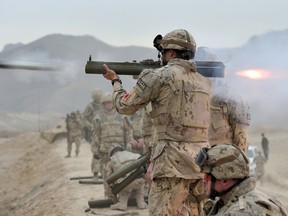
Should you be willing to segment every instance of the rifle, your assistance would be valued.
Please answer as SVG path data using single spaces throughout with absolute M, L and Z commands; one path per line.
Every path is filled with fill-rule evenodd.
M 107 177 L 105 181 L 108 183 L 111 188 L 112 194 L 116 195 L 121 191 L 128 185 L 136 179 L 140 177 L 143 173 L 146 173 L 146 169 L 145 164 L 149 159 L 149 155 L 144 155 L 135 161 L 131 162 L 120 169 L 118 170 L 114 173 Z M 122 177 L 127 175 L 129 172 L 130 174 L 119 183 L 114 184 L 115 181 Z
M 112 62 L 96 61 L 92 61 L 91 56 L 89 56 L 89 60 L 87 62 L 85 66 L 85 73 L 88 74 L 104 74 L 105 72 L 104 67 L 103 69 L 103 64 L 107 64 L 108 65 L 110 69 L 114 70 L 119 75 L 130 75 L 137 76 L 145 69 L 156 69 L 161 67 L 161 65 L 160 61 L 155 61 L 151 59 L 144 60 L 139 62 L 134 61 L 132 62 Z M 206 77 L 221 77 L 223 78 L 225 74 L 225 67 L 222 61 L 195 61 L 197 70 L 197 72 Z

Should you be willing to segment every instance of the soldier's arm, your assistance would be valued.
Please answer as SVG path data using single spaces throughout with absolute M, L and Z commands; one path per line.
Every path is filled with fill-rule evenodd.
M 235 144 L 236 145 L 241 148 L 244 152 L 247 152 L 248 148 L 248 128 L 250 124 L 250 116 L 249 109 L 248 105 L 244 103 L 240 97 L 239 98 L 235 98 L 228 100 L 228 108 L 229 122 L 233 131 L 233 140 Z
M 117 111 L 122 114 L 131 115 L 135 113 L 139 109 L 147 105 L 151 101 L 157 97 L 159 93 L 159 85 L 154 84 L 157 83 L 157 79 L 159 78 L 153 70 L 146 69 L 140 74 L 136 84 L 131 91 L 127 92 L 124 90 L 121 82 L 114 82 L 113 89 L 113 100 L 115 104 Z

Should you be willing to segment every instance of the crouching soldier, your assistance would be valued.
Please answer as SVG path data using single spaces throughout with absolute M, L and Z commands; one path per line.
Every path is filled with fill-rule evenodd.
M 117 203 L 110 206 L 111 209 L 116 210 L 120 210 L 124 211 L 127 209 L 128 199 L 133 196 L 134 196 L 136 200 L 137 206 L 140 209 L 144 209 L 148 206 L 144 200 L 144 189 L 145 179 L 141 176 L 123 189 L 123 190 L 118 193 L 118 201 Z M 109 152 L 110 159 L 106 166 L 106 170 L 107 176 L 111 175 L 113 173 L 129 163 L 134 161 L 141 157 L 141 155 L 139 154 L 124 150 L 123 146 L 117 145 L 113 145 L 115 146 L 112 146 Z M 120 182 L 124 179 L 122 178 L 121 178 L 116 181 L 116 183 Z
M 271 194 L 267 194 L 255 188 L 256 186 L 256 181 L 254 178 L 249 176 L 249 161 L 244 152 L 237 146 L 229 144 L 218 144 L 209 149 L 202 148 L 196 158 L 196 162 L 199 166 L 204 174 L 204 180 L 203 180 L 206 196 L 215 201 L 210 202 L 209 201 L 205 204 L 205 208 L 206 215 L 220 216 L 225 215 L 281 215 L 286 216 L 287 214 L 281 201 L 275 196 Z

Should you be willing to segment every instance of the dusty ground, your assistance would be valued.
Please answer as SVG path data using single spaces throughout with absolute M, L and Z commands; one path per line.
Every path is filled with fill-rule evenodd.
M 70 180 L 70 177 L 81 176 L 91 176 L 90 169 L 91 155 L 89 145 L 83 141 L 80 154 L 77 158 L 74 155 L 70 158 L 63 158 L 66 154 L 66 140 L 62 139 L 58 140 L 52 144 L 48 143 L 40 137 L 39 133 L 25 133 L 14 138 L 4 139 L 0 139 L 0 183 L 1 187 L 0 192 L 0 215 L 3 216 L 45 216 L 43 215 L 52 216 L 75 216 L 96 214 L 97 215 L 118 215 L 124 212 L 107 209 L 95 209 L 86 213 L 85 210 L 89 209 L 88 201 L 96 199 L 104 199 L 104 194 L 103 185 L 93 185 L 79 184 L 79 180 Z M 147 210 L 139 210 L 135 207 L 129 207 L 128 212 L 132 214 L 137 211 L 142 216 L 148 215 Z
M 69 216 L 92 215 L 93 213 L 97 215 L 119 215 L 124 212 L 118 211 L 113 211 L 109 209 L 93 209 L 93 211 L 85 212 L 88 208 L 88 201 L 94 199 L 103 199 L 103 185 L 87 185 L 79 184 L 77 180 L 70 181 L 70 177 L 79 176 L 91 176 L 90 167 L 91 155 L 88 143 L 82 142 L 80 157 L 64 158 L 66 151 L 66 139 L 60 139 L 51 144 L 41 138 L 39 133 L 28 133 L 18 134 L 13 134 L 12 138 L 8 135 L 0 140 L 0 216 L 45 216 Z M 265 133 L 270 141 L 270 158 L 266 165 L 266 172 L 263 185 L 258 185 L 259 188 L 267 192 L 275 194 L 280 198 L 288 210 L 288 173 L 286 155 L 288 148 L 288 135 L 287 131 L 283 131 L 264 128 L 257 129 L 251 130 L 250 143 L 257 146 L 261 149 L 260 143 L 262 130 Z M 129 213 L 138 212 L 139 215 L 144 216 L 148 215 L 147 210 L 138 211 L 137 207 L 129 207 Z

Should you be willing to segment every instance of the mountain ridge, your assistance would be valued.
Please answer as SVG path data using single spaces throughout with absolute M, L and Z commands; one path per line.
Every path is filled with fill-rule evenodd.
M 0 53 L 0 60 L 8 60 L 35 61 L 57 63 L 63 63 L 71 66 L 65 71 L 50 72 L 36 71 L 29 71 L 0 69 L 1 77 L 0 83 L 1 87 L 0 98 L 0 112 L 26 112 L 35 113 L 42 112 L 58 112 L 63 114 L 78 109 L 82 112 L 91 99 L 90 96 L 92 89 L 98 87 L 106 91 L 111 91 L 110 83 L 106 82 L 101 75 L 87 75 L 84 71 L 85 64 L 91 54 L 92 60 L 103 61 L 139 61 L 145 59 L 152 59 L 157 60 L 158 53 L 154 48 L 150 48 L 132 45 L 130 46 L 112 46 L 90 35 L 77 36 L 61 34 L 51 34 L 40 38 L 27 44 L 18 43 L 6 45 Z M 236 87 L 239 91 L 252 105 L 255 110 L 257 116 L 260 107 L 259 103 L 265 103 L 265 96 L 272 98 L 273 103 L 281 103 L 284 108 L 288 107 L 288 105 L 280 98 L 285 96 L 285 85 L 287 81 L 288 63 L 287 59 L 288 49 L 288 30 L 266 32 L 261 35 L 252 36 L 242 47 L 213 49 L 219 59 L 225 63 L 228 75 L 225 79 L 231 86 Z M 263 81 L 254 81 L 241 77 L 237 76 L 237 71 L 256 67 L 270 69 L 273 73 L 281 70 L 284 74 L 281 84 L 276 83 L 275 79 Z M 131 77 L 123 76 L 122 78 L 125 88 L 129 89 L 134 85 L 135 81 Z M 272 84 L 275 92 L 265 92 Z M 258 90 L 251 93 L 251 88 L 253 90 L 256 82 Z M 266 108 L 262 111 L 267 111 L 272 112 L 272 108 Z M 272 96 L 276 95 L 280 96 L 277 100 Z M 264 91 L 266 95 L 262 95 Z

